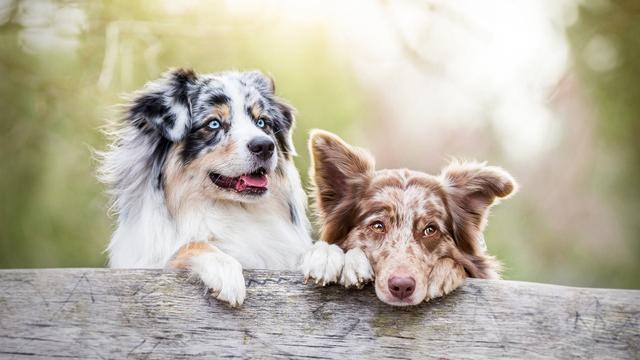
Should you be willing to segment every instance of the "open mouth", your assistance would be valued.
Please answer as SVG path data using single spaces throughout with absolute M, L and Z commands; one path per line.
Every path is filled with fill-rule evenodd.
M 253 172 L 236 177 L 230 177 L 214 173 L 209 174 L 211 181 L 219 187 L 230 190 L 233 190 L 239 193 L 255 195 L 261 195 L 267 191 L 268 181 L 266 169 L 260 168 Z

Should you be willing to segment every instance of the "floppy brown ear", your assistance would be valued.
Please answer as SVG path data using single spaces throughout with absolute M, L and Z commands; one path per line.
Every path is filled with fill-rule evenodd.
M 468 276 L 473 278 L 492 279 L 499 279 L 502 268 L 501 263 L 492 256 L 486 254 L 476 255 L 469 254 L 458 251 L 453 253 L 452 258 L 464 268 Z
M 465 253 L 474 257 L 474 263 L 481 264 L 485 262 L 475 258 L 484 256 L 482 245 L 484 241 L 482 233 L 485 227 L 490 208 L 495 204 L 497 199 L 505 198 L 515 192 L 517 184 L 511 175 L 499 167 L 487 166 L 483 163 L 470 162 L 466 163 L 454 161 L 443 170 L 440 176 L 449 199 L 449 207 L 451 211 L 453 235 L 459 249 Z M 483 273 L 482 269 L 477 273 Z
M 357 201 L 374 170 L 374 160 L 366 151 L 349 145 L 337 136 L 328 132 L 320 130 L 311 130 L 309 145 L 312 162 L 310 172 L 310 178 L 312 182 L 312 193 L 315 198 L 315 209 L 322 226 L 322 239 L 330 243 L 335 243 L 343 240 L 351 228 L 355 213 Z

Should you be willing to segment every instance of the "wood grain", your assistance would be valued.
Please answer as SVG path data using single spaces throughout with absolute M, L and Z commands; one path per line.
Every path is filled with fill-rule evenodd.
M 346 290 L 337 286 L 318 288 L 303 285 L 299 274 L 262 271 L 245 272 L 248 288 L 247 300 L 240 309 L 232 309 L 208 297 L 202 288 L 179 273 L 146 270 L 74 269 L 52 269 L 48 270 L 0 270 L 0 358 L 62 358 L 105 359 L 109 358 L 176 359 L 196 357 L 361 359 L 376 358 L 555 358 L 640 359 L 640 291 L 575 288 L 509 281 L 467 280 L 466 284 L 448 297 L 412 308 L 392 308 L 378 301 L 370 285 L 362 290 Z

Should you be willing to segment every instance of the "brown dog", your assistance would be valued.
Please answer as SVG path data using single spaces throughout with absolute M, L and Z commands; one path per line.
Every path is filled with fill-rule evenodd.
M 466 277 L 493 279 L 499 278 L 499 262 L 485 253 L 483 234 L 489 210 L 497 198 L 505 198 L 514 192 L 516 184 L 512 177 L 502 169 L 478 163 L 451 162 L 438 177 L 411 170 L 375 170 L 373 158 L 363 150 L 349 146 L 338 137 L 327 132 L 314 130 L 310 138 L 310 148 L 313 162 L 311 172 L 314 189 L 316 212 L 321 225 L 321 238 L 303 258 L 302 269 L 306 279 L 312 278 L 321 285 L 338 282 L 347 287 L 355 286 L 359 287 L 375 278 L 375 289 L 379 300 L 392 305 L 413 305 L 445 295 L 461 285 Z

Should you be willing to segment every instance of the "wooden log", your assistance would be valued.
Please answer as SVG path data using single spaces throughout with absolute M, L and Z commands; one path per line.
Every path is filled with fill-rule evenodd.
M 148 270 L 70 269 L 49 269 L 45 270 L 0 270 L 0 358 L 73 358 L 92 359 L 121 358 L 179 359 L 192 357 L 287 358 L 361 358 L 449 358 L 462 359 L 485 358 L 585 358 L 638 359 L 640 355 L 640 291 L 578 288 L 510 281 L 467 280 L 466 284 L 447 297 L 410 308 L 394 308 L 379 302 L 371 285 L 362 290 L 346 290 L 338 286 L 319 288 L 303 284 L 300 274 L 263 271 L 245 271 L 248 289 L 247 298 L 243 307 L 232 309 L 207 296 L 201 286 L 192 282 L 180 273 Z

